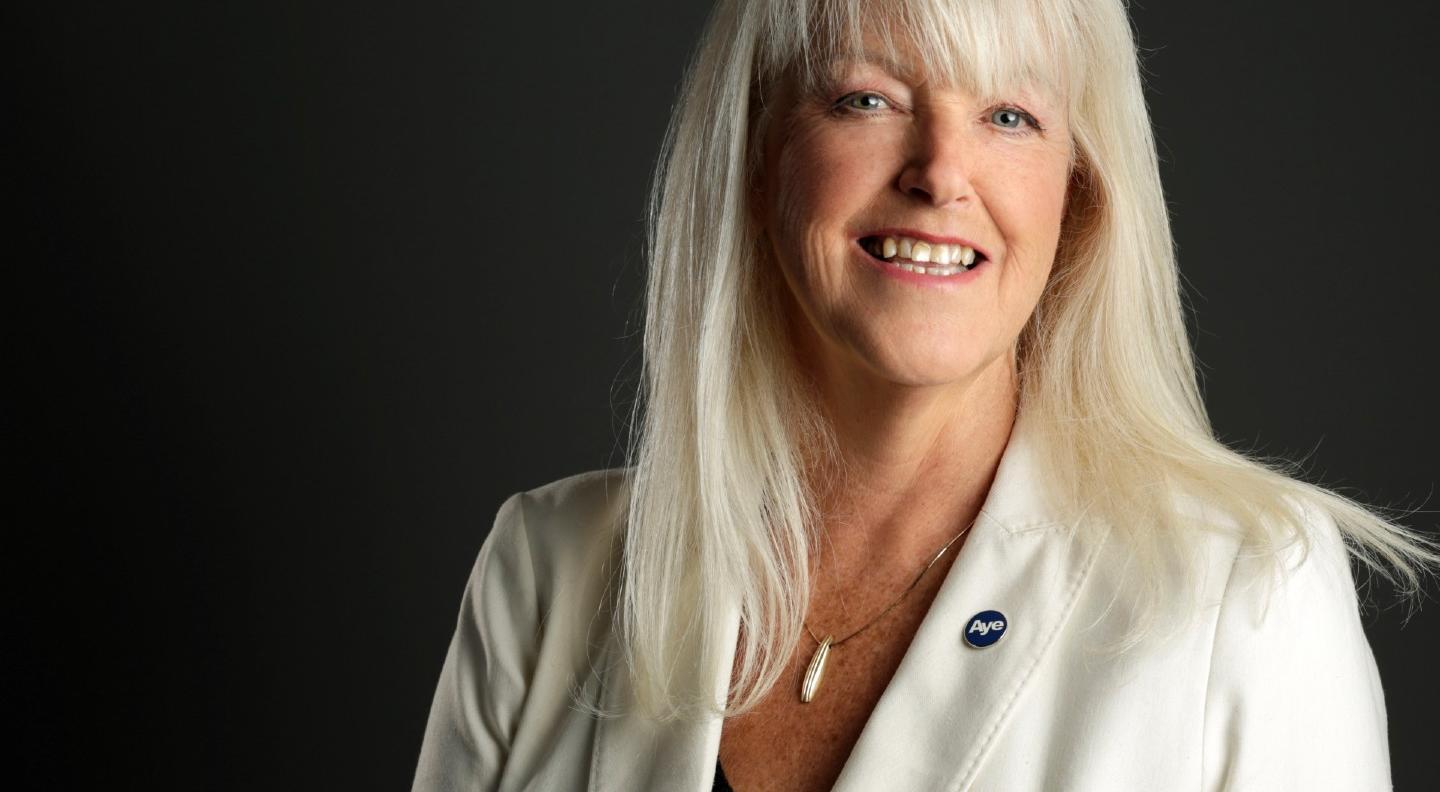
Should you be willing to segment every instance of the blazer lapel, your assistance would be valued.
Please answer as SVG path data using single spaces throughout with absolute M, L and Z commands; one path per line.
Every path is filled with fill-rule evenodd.
M 1108 533 L 1097 541 L 1083 542 L 1047 509 L 1028 424 L 1018 420 L 981 513 L 892 679 L 868 721 L 835 786 L 836 792 L 853 792 L 878 788 L 968 790 L 1070 613 Z M 1007 623 L 1002 639 L 987 648 L 974 648 L 966 643 L 965 633 L 976 613 L 1001 611 Z
M 859 792 L 872 789 L 967 790 L 1067 618 L 1104 541 L 1082 542 L 1047 508 L 1032 446 L 1032 428 L 1018 419 L 980 514 L 896 672 L 876 706 L 834 787 L 837 792 Z M 646 790 L 710 790 L 723 723 L 718 718 L 703 724 L 659 724 L 631 714 L 598 721 L 592 755 L 590 789 L 599 792 Z M 728 687 L 739 625 L 738 610 L 731 606 L 729 618 L 717 628 L 719 666 L 696 671 L 708 677 L 717 700 L 722 700 Z M 614 636 L 609 636 L 600 698 L 606 708 L 625 710 L 631 700 L 630 682 Z M 973 615 L 986 610 L 1001 611 L 1008 623 L 1001 641 L 981 650 L 967 645 L 963 636 Z

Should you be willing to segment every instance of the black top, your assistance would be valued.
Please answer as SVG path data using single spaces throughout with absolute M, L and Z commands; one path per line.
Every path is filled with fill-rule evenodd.
M 735 792 L 724 775 L 723 769 L 718 758 L 717 758 L 713 788 L 713 792 Z

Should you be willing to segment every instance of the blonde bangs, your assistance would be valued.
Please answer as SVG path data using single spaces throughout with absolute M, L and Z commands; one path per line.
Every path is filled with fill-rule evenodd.
M 793 72 L 803 88 L 814 89 L 821 86 L 836 62 L 867 59 L 907 65 L 927 81 L 959 88 L 976 96 L 995 100 L 1025 90 L 1040 91 L 1073 103 L 1080 92 L 1073 89 L 1084 84 L 1089 53 L 1083 48 L 1090 39 L 1081 28 L 1080 18 L 1066 2 L 1035 0 L 805 0 L 789 4 L 774 4 L 764 20 L 756 69 L 762 84 Z

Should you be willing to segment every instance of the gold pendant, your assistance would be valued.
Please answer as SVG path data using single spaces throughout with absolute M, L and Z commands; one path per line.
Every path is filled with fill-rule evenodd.
M 813 655 L 803 680 L 801 695 L 801 703 L 808 703 L 813 699 L 821 684 L 833 637 L 827 635 Z

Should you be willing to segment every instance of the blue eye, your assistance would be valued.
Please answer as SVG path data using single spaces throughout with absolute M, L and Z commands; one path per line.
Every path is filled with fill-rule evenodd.
M 1028 116 L 1012 108 L 998 108 L 992 112 L 990 117 L 993 122 L 1005 129 L 1020 129 L 1022 123 L 1030 123 Z
M 866 111 L 882 109 L 887 103 L 885 99 L 878 94 L 870 92 L 857 92 L 842 97 L 837 104 L 845 109 Z
M 1009 109 L 1001 109 L 994 110 L 990 118 L 1000 126 L 1008 128 L 1017 128 L 1022 120 L 1019 114 Z

